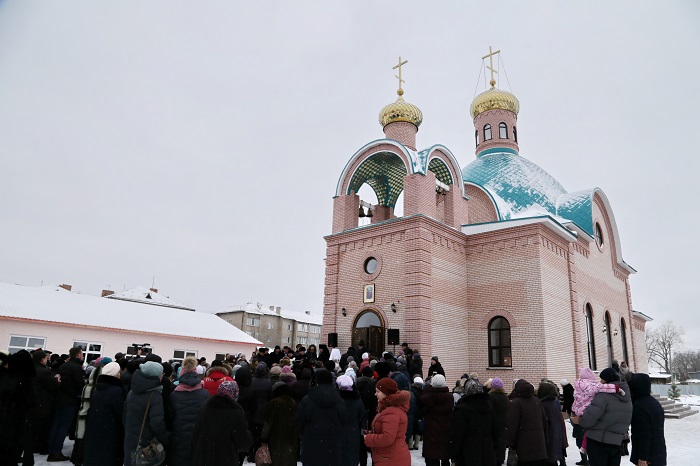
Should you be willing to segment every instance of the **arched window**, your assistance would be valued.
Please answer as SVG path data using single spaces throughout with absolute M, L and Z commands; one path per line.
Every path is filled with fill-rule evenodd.
M 500 123 L 499 124 L 499 138 L 502 139 L 508 139 L 507 128 L 507 127 L 506 123 L 502 122 Z
M 587 335 L 588 351 L 589 365 L 592 370 L 596 370 L 597 368 L 595 352 L 595 345 L 593 327 L 593 321 L 592 310 L 591 305 L 587 303 L 585 308 L 586 328 Z
M 490 124 L 486 124 L 484 127 L 484 141 L 493 139 L 492 138 L 492 131 L 491 126 Z
M 613 331 L 611 327 L 611 320 L 609 312 L 606 311 L 604 319 L 605 320 L 604 324 L 606 329 L 606 344 L 608 359 L 608 367 L 610 367 L 612 363 L 613 356 L 613 352 L 612 335 Z
M 479 144 L 479 134 L 478 130 L 475 130 L 475 138 L 476 146 L 480 145 Z
M 596 221 L 594 230 L 595 240 L 597 245 L 602 248 L 602 247 L 604 243 L 604 239 L 602 230 L 601 225 L 597 222 Z
M 494 317 L 489 323 L 489 333 L 488 337 L 489 351 L 489 367 L 512 367 L 512 365 L 510 324 L 504 317 Z
M 624 318 L 622 318 L 620 327 L 623 357 L 624 361 L 627 363 L 628 367 L 630 366 L 630 362 L 628 358 L 628 352 L 626 336 L 626 326 Z
M 517 130 L 515 126 L 514 125 L 513 130 L 514 142 L 516 143 L 518 142 L 517 135 Z

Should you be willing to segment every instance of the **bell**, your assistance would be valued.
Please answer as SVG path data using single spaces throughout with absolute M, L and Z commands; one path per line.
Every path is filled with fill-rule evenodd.
M 358 217 L 362 218 L 365 217 L 366 217 L 366 215 L 362 206 L 360 204 Z
M 372 216 L 373 218 L 373 213 L 371 208 L 369 208 L 367 213 L 366 216 L 367 217 L 371 218 Z

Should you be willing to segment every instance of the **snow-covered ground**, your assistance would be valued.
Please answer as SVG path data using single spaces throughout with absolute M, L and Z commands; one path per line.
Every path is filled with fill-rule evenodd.
M 685 465 L 700 465 L 700 445 L 696 443 L 700 436 L 700 413 L 679 420 L 667 419 L 665 423 L 665 434 L 668 453 L 668 466 Z M 567 464 L 570 466 L 581 459 L 574 440 L 571 436 L 572 429 L 567 420 L 567 429 L 570 446 L 567 451 Z M 421 455 L 420 450 L 412 450 L 411 454 L 412 458 L 412 466 L 423 466 L 425 462 Z M 62 464 L 69 465 L 69 462 L 59 463 L 48 463 L 45 456 L 35 455 L 35 466 L 49 466 L 55 464 Z M 700 404 L 700 396 L 691 396 L 686 400 L 681 400 L 685 404 Z M 70 456 L 73 442 L 67 440 L 64 446 L 63 455 Z M 631 464 L 628 456 L 622 458 L 621 465 Z

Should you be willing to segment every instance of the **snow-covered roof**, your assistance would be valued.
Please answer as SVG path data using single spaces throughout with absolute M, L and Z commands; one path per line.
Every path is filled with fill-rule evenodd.
M 566 240 L 570 242 L 576 241 L 576 233 L 566 228 L 550 215 L 542 215 L 538 217 L 517 218 L 508 220 L 464 225 L 461 226 L 461 231 L 467 235 L 472 235 L 500 230 L 527 225 L 541 224 Z
M 315 314 L 308 311 L 298 312 L 300 311 L 290 311 L 282 309 L 278 315 L 277 313 L 274 306 L 263 305 L 262 303 L 255 303 L 249 302 L 244 305 L 231 306 L 219 311 L 216 311 L 216 314 L 221 314 L 235 312 L 245 312 L 249 314 L 266 315 L 275 316 L 279 315 L 283 318 L 298 321 L 296 322 L 307 323 L 318 325 L 322 325 L 323 316 L 320 314 Z
M 119 293 L 115 293 L 104 297 L 110 299 L 114 299 L 138 302 L 146 304 L 163 306 L 177 308 L 192 311 L 194 310 L 157 292 L 142 286 L 139 286 Z
M 261 345 L 261 342 L 212 314 L 159 306 L 145 306 L 137 302 L 114 299 L 105 299 L 95 296 L 60 291 L 51 287 L 33 287 L 11 284 L 0 283 L 0 318 L 4 317 L 65 324 L 131 331 L 147 334 L 159 334 L 211 340 L 246 343 Z

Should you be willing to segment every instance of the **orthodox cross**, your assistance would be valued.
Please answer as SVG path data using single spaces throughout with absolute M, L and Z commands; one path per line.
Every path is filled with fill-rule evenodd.
M 394 70 L 398 68 L 398 76 L 394 76 L 399 80 L 399 88 L 397 92 L 399 96 L 403 95 L 402 83 L 406 82 L 402 79 L 402 65 L 406 64 L 408 60 L 401 61 L 401 57 L 399 57 L 399 61 L 398 65 L 395 66 L 391 69 L 395 69 Z
M 491 72 L 491 79 L 490 81 L 491 87 L 495 87 L 496 81 L 494 77 L 494 73 L 498 73 L 493 67 L 493 56 L 501 52 L 498 50 L 494 52 L 493 53 L 492 48 L 491 46 L 489 47 L 490 53 L 482 57 L 482 59 L 484 59 L 489 58 L 490 62 L 490 66 L 486 66 Z

